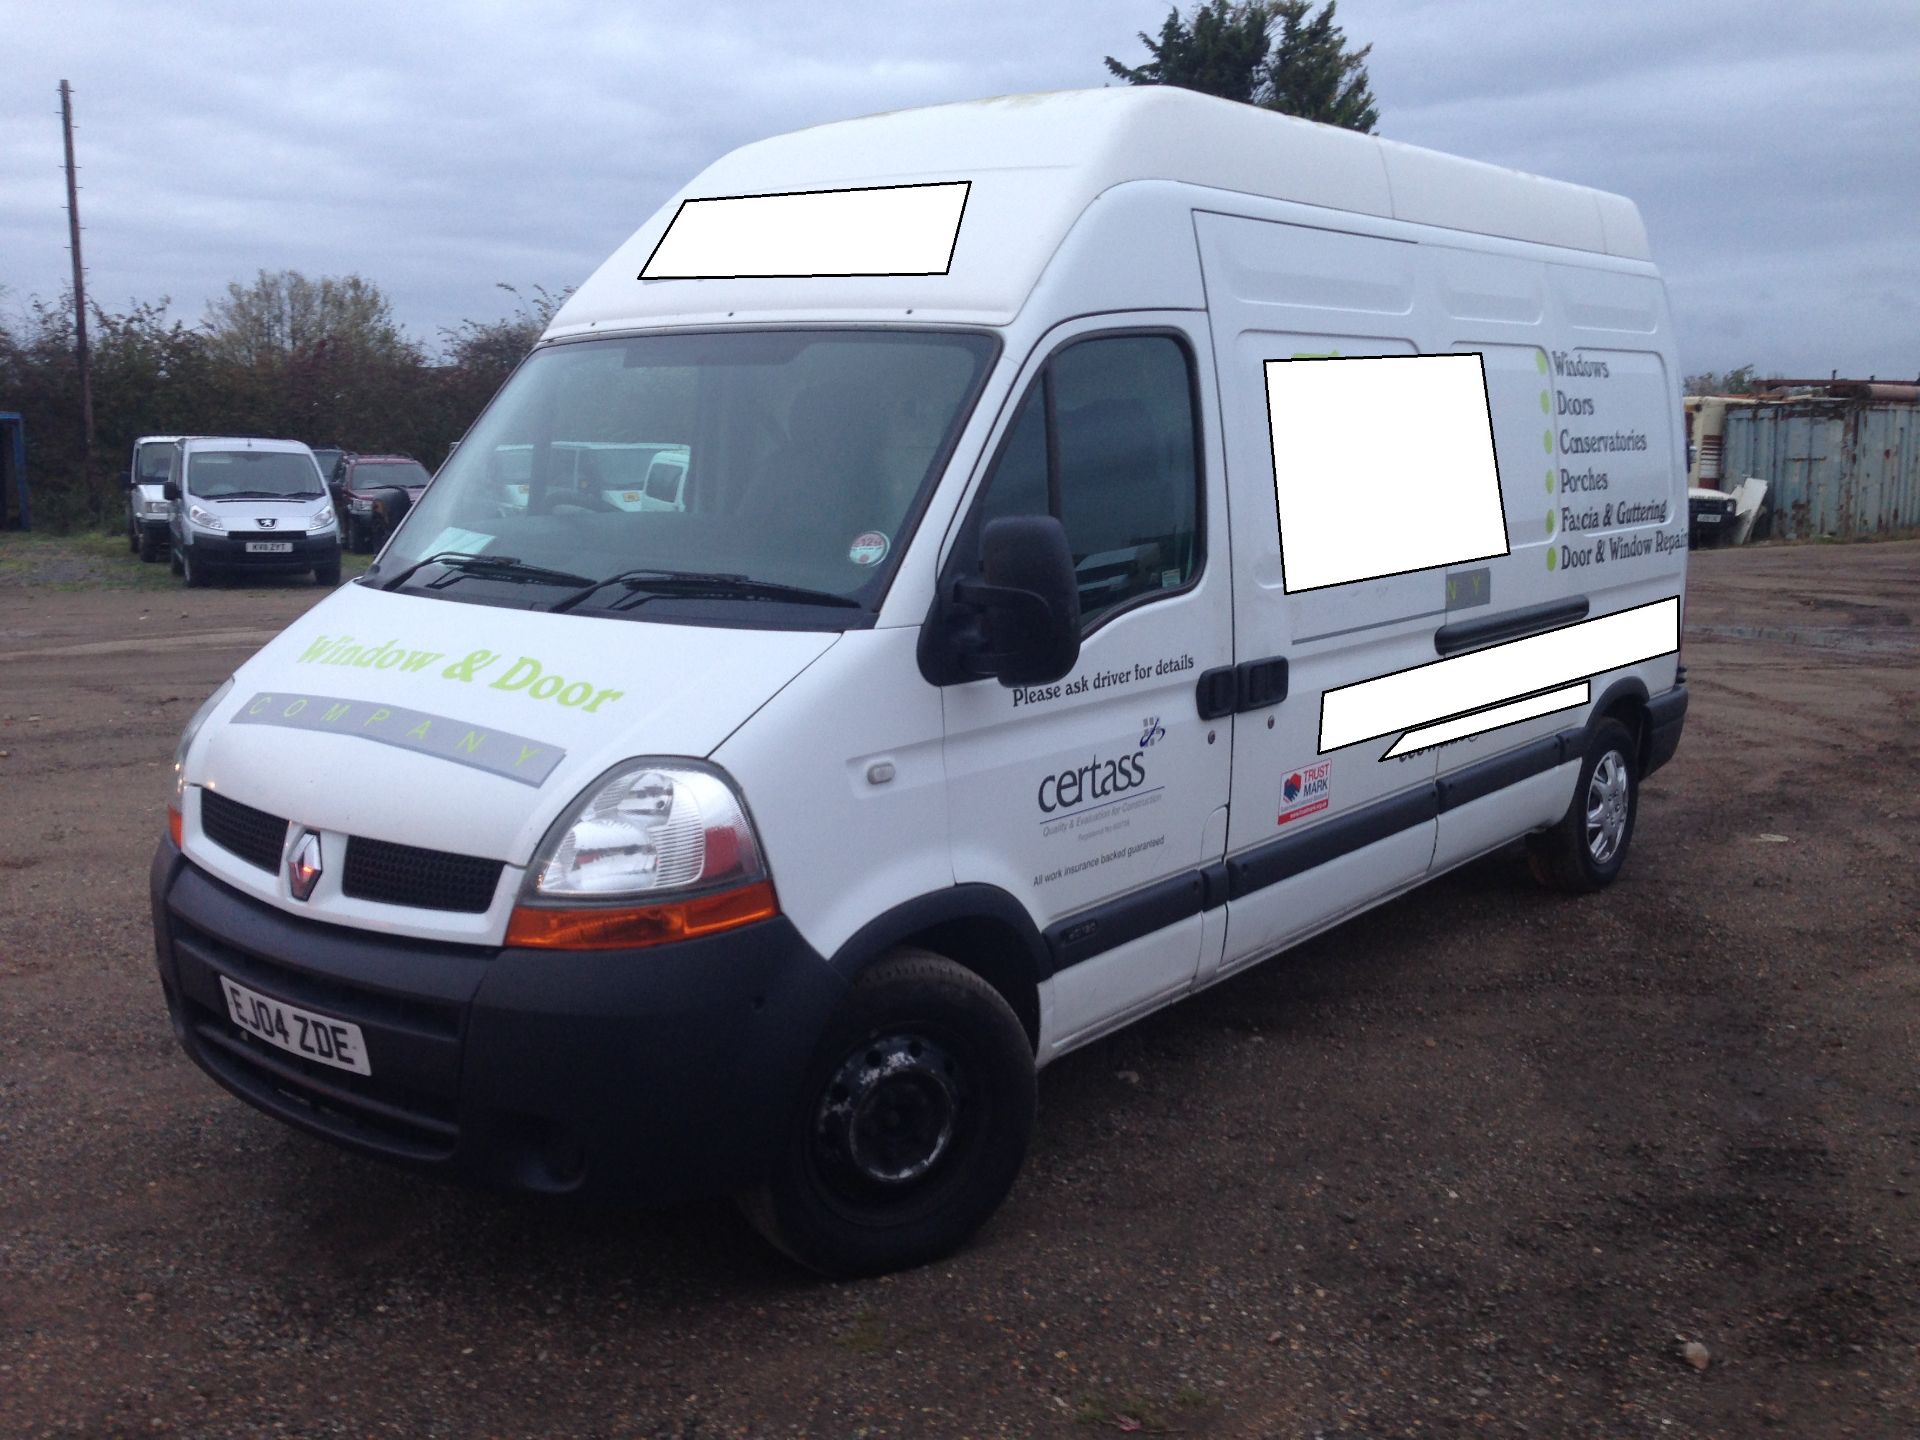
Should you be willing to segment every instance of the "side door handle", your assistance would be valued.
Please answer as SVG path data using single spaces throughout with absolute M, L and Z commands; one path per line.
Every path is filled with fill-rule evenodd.
M 1235 668 L 1236 686 L 1236 712 L 1243 712 L 1271 707 L 1284 701 L 1288 692 L 1288 661 L 1283 657 L 1270 657 L 1261 660 L 1244 662 Z
M 1200 676 L 1196 688 L 1196 700 L 1200 718 L 1209 720 L 1247 711 L 1267 708 L 1282 702 L 1288 694 L 1288 661 L 1283 657 L 1270 657 L 1263 660 L 1244 662 L 1236 666 L 1211 668 Z

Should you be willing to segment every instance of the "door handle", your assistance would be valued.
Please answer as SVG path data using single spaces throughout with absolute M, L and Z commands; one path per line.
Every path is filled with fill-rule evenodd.
M 1196 700 L 1200 718 L 1210 720 L 1248 711 L 1267 708 L 1282 702 L 1288 694 L 1288 661 L 1283 657 L 1270 657 L 1256 661 L 1244 662 L 1236 666 L 1211 668 L 1200 676 L 1196 688 Z
M 1267 708 L 1280 703 L 1287 697 L 1289 676 L 1288 661 L 1283 657 L 1271 657 L 1256 661 L 1244 662 L 1235 667 L 1236 685 L 1236 712 Z

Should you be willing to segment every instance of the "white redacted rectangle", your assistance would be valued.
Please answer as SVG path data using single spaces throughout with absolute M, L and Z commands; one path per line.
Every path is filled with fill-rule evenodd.
M 1273 359 L 1264 364 L 1275 478 L 1277 516 L 1285 591 L 1297 593 L 1509 554 L 1482 356 L 1478 353 L 1439 354 Z
M 1544 715 L 1586 704 L 1591 695 L 1590 682 L 1583 682 L 1528 697 L 1433 725 L 1407 731 L 1382 757 L 1382 761 Z
M 1679 639 L 1679 601 L 1676 597 L 1327 691 L 1322 695 L 1319 749 L 1323 753 L 1374 738 L 1462 716 L 1564 684 L 1677 651 Z
M 942 275 L 948 273 L 970 184 L 955 182 L 685 200 L 638 277 L 643 280 L 667 279 Z

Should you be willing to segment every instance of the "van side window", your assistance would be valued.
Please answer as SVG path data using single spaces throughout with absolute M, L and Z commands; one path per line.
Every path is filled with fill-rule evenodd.
M 1110 612 L 1145 595 L 1183 588 L 1200 564 L 1197 528 L 1199 480 L 1189 363 L 1183 346 L 1168 336 L 1132 335 L 1085 340 L 1060 351 L 1037 377 L 997 458 L 978 515 L 978 523 L 1003 516 L 1052 513 L 1064 523 L 1079 578 L 1083 628 L 1090 629 Z

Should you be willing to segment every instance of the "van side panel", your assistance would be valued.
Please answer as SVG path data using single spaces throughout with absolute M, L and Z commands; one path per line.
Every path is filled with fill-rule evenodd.
M 1228 934 L 1223 971 L 1272 951 L 1427 874 L 1558 820 L 1570 797 L 1580 758 L 1571 742 L 1603 695 L 1662 694 L 1675 682 L 1672 654 L 1594 677 L 1587 702 L 1388 760 L 1395 735 L 1319 754 L 1317 718 L 1324 691 L 1681 593 L 1686 519 L 1677 455 L 1676 373 L 1663 289 L 1649 264 L 1255 199 L 1206 196 L 1194 213 L 1216 350 L 1234 526 L 1236 662 L 1284 655 L 1291 669 L 1288 697 L 1268 712 L 1235 716 Z M 1261 366 L 1271 359 L 1453 353 L 1482 355 L 1509 553 L 1489 559 L 1288 594 L 1277 543 L 1275 447 Z M 1490 795 L 1480 785 L 1495 771 L 1501 783 Z M 1365 483 L 1330 473 L 1326 484 Z

